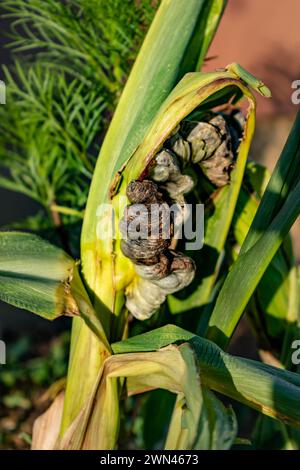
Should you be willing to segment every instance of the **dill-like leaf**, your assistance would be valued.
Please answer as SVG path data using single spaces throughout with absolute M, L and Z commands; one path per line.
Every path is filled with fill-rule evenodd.
M 9 34 L 11 54 L 14 59 L 11 66 L 3 69 L 7 92 L 7 104 L 0 107 L 0 167 L 7 169 L 0 178 L 0 186 L 23 193 L 40 203 L 52 224 L 57 224 L 57 218 L 51 209 L 52 205 L 68 207 L 80 212 L 84 209 L 96 159 L 109 120 L 122 89 L 141 42 L 154 14 L 158 1 L 148 0 L 46 0 L 2 0 L 1 9 L 10 25 Z M 62 224 L 79 223 L 71 216 L 64 213 L 58 215 Z

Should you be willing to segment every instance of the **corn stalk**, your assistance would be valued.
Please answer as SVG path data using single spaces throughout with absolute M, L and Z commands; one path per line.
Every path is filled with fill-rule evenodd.
M 286 236 L 299 211 L 299 116 L 277 167 L 264 192 L 254 185 L 260 197 L 254 198 L 247 193 L 243 181 L 247 163 L 247 157 L 255 126 L 255 91 L 269 98 L 271 93 L 264 84 L 237 64 L 231 64 L 221 70 L 205 73 L 199 71 L 225 6 L 224 1 L 163 0 L 145 40 L 125 88 L 102 146 L 93 178 L 85 213 L 81 241 L 81 263 L 76 262 L 61 250 L 32 235 L 12 232 L 0 234 L 0 298 L 51 320 L 62 315 L 73 316 L 72 337 L 66 390 L 59 394 L 49 410 L 36 422 L 32 448 L 78 449 L 115 449 L 118 444 L 121 397 L 125 391 L 132 396 L 157 389 L 165 389 L 177 395 L 165 442 L 165 449 L 228 449 L 234 444 L 237 432 L 237 422 L 233 411 L 225 408 L 214 392 L 228 396 L 288 425 L 300 427 L 298 407 L 300 395 L 300 380 L 297 374 L 259 362 L 231 356 L 218 346 L 226 347 L 254 292 L 261 292 L 264 273 L 273 282 L 272 269 L 283 269 L 275 256 L 283 242 L 292 267 L 292 256 Z M 127 297 L 140 279 L 135 263 L 122 252 L 122 235 L 120 228 L 128 202 L 128 188 L 133 181 L 143 182 L 151 177 L 157 156 L 166 147 L 182 124 L 193 116 L 236 107 L 242 101 L 246 105 L 245 119 L 236 152 L 230 183 L 216 189 L 213 184 L 209 186 L 210 202 L 214 203 L 214 212 L 206 218 L 205 243 L 218 254 L 213 260 L 203 254 L 203 260 L 211 268 L 208 276 L 201 276 L 201 262 L 190 291 L 181 296 L 169 295 L 166 308 L 169 316 L 205 308 L 193 333 L 171 324 L 127 339 L 130 328 Z M 233 253 L 232 269 L 222 277 L 221 268 L 231 226 L 241 251 Z M 196 197 L 209 184 L 201 175 L 197 180 Z M 252 216 L 245 219 L 240 207 L 243 194 Z M 296 296 L 292 296 L 291 307 L 295 321 Z
M 166 0 L 161 3 L 129 78 L 102 146 L 90 190 L 84 221 L 81 244 L 82 267 L 85 281 L 92 296 L 95 309 L 101 312 L 108 338 L 121 338 L 125 328 L 122 316 L 126 316 L 124 309 L 124 291 L 133 273 L 131 264 L 120 252 L 119 247 L 115 246 L 112 239 L 108 238 L 103 242 L 97 238 L 97 210 L 103 204 L 110 204 L 110 187 L 117 174 L 144 137 L 157 111 L 174 86 L 186 71 L 200 68 L 223 11 L 225 2 L 206 2 L 193 0 L 186 5 L 176 0 L 171 2 Z M 65 405 L 61 431 L 62 435 L 78 414 L 94 386 L 100 369 L 106 356 L 84 325 L 74 324 L 73 328 L 69 378 L 67 386 Z M 84 359 L 89 365 L 89 374 L 84 376 L 84 389 L 79 397 L 77 383 L 82 383 L 82 370 L 76 366 Z M 112 331 L 111 314 L 119 317 L 117 331 Z M 107 231 L 112 233 L 111 213 L 107 213 Z M 114 448 L 114 443 L 99 442 L 99 448 Z M 118 426 L 118 411 L 114 416 L 116 431 Z M 117 383 L 114 383 L 115 395 L 117 400 Z M 75 392 L 77 396 L 76 405 L 73 398 Z M 105 176 L 103 179 L 103 168 L 105 168 Z M 107 433 L 103 432 L 104 440 Z M 118 225 L 115 220 L 116 230 Z

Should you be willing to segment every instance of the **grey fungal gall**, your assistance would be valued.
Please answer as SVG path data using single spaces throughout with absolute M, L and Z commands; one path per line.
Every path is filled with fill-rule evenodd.
M 237 145 L 232 142 L 232 132 L 227 123 L 225 117 L 221 114 L 211 114 L 210 118 L 206 121 L 196 122 L 198 121 L 183 121 L 180 126 L 178 133 L 172 136 L 169 140 L 168 145 L 169 149 L 175 153 L 179 151 L 185 163 L 198 164 L 206 176 L 215 186 L 220 187 L 229 183 L 230 179 L 230 173 L 233 169 L 235 160 L 234 149 Z M 235 118 L 235 128 L 240 125 L 239 119 L 241 119 L 239 115 Z M 241 135 L 237 137 L 236 129 L 233 129 L 235 139 L 239 139 Z
M 185 207 L 184 195 L 193 189 L 194 183 L 192 177 L 184 173 L 186 165 L 198 165 L 213 185 L 220 187 L 229 183 L 231 172 L 235 164 L 236 155 L 242 134 L 244 121 L 240 113 L 235 112 L 227 116 L 211 113 L 204 121 L 183 121 L 176 129 L 160 151 L 154 156 L 154 164 L 151 168 L 149 178 L 142 181 L 136 180 L 130 182 L 127 188 L 127 196 L 131 204 L 126 209 L 120 224 L 122 238 L 121 245 L 122 252 L 133 262 L 137 276 L 126 291 L 126 306 L 133 316 L 141 320 L 149 318 L 157 311 L 168 295 L 179 291 L 191 283 L 195 274 L 195 263 L 187 256 L 170 249 L 174 232 L 174 221 L 170 212 L 170 202 L 176 202 Z

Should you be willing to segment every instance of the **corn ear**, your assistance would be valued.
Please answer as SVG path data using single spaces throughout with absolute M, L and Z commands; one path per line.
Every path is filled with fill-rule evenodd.
M 115 337 L 116 332 L 111 330 L 111 313 L 118 315 L 123 311 L 124 303 L 123 291 L 125 287 L 118 278 L 115 268 L 123 274 L 129 268 L 129 273 L 133 271 L 126 260 L 120 256 L 116 262 L 111 256 L 115 249 L 112 239 L 102 242 L 97 238 L 97 210 L 101 204 L 110 202 L 109 188 L 115 175 L 133 152 L 145 135 L 152 120 L 161 104 L 184 73 L 193 70 L 201 65 L 207 50 L 212 39 L 226 3 L 226 0 L 192 0 L 185 2 L 178 0 L 163 0 L 152 24 L 125 88 L 103 144 L 92 182 L 84 219 L 81 243 L 81 255 L 83 266 L 83 274 L 91 295 L 95 310 L 100 313 L 107 336 Z M 96 341 L 89 329 L 77 320 L 73 327 L 70 363 L 70 372 L 67 385 L 64 414 L 61 431 L 61 437 L 69 427 L 87 401 L 94 387 L 106 353 Z M 84 373 L 76 367 L 77 360 L 86 361 Z M 122 328 L 118 327 L 118 337 L 123 336 Z M 110 227 L 110 213 L 106 216 Z M 75 404 L 73 398 L 76 394 L 77 399 Z M 78 384 L 80 384 L 80 391 L 78 396 Z
M 279 248 L 285 239 L 294 222 L 300 213 L 299 199 L 300 195 L 299 169 L 300 163 L 300 142 L 299 138 L 300 118 L 300 113 L 298 113 L 294 125 L 265 191 L 260 204 L 238 257 L 224 283 L 220 292 L 209 323 L 208 337 L 224 347 L 226 346 L 244 311 L 254 291 Z

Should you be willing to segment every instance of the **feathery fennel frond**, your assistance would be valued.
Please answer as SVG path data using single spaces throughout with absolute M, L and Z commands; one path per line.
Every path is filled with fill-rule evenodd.
M 113 105 L 125 80 L 136 54 L 137 49 L 152 18 L 156 2 L 148 0 L 137 1 L 127 0 L 114 0 L 110 1 L 94 0 L 71 0 L 64 2 L 53 0 L 4 0 L 3 6 L 12 22 L 11 46 L 15 52 L 30 53 L 34 59 L 46 63 L 53 68 L 58 68 L 77 78 L 91 86 L 95 83 L 101 84 L 109 102 Z
M 128 0 L 69 0 L 65 2 L 53 0 L 2 0 L 0 10 L 10 22 L 9 45 L 15 61 L 4 73 L 7 89 L 7 105 L 0 108 L 0 166 L 6 168 L 5 176 L 0 176 L 0 186 L 21 192 L 39 202 L 52 217 L 51 207 L 64 206 L 80 213 L 84 208 L 95 161 L 109 117 L 121 92 L 141 41 L 152 18 L 158 2 L 151 0 L 132 1 Z M 68 222 L 77 219 L 63 210 L 59 217 Z

